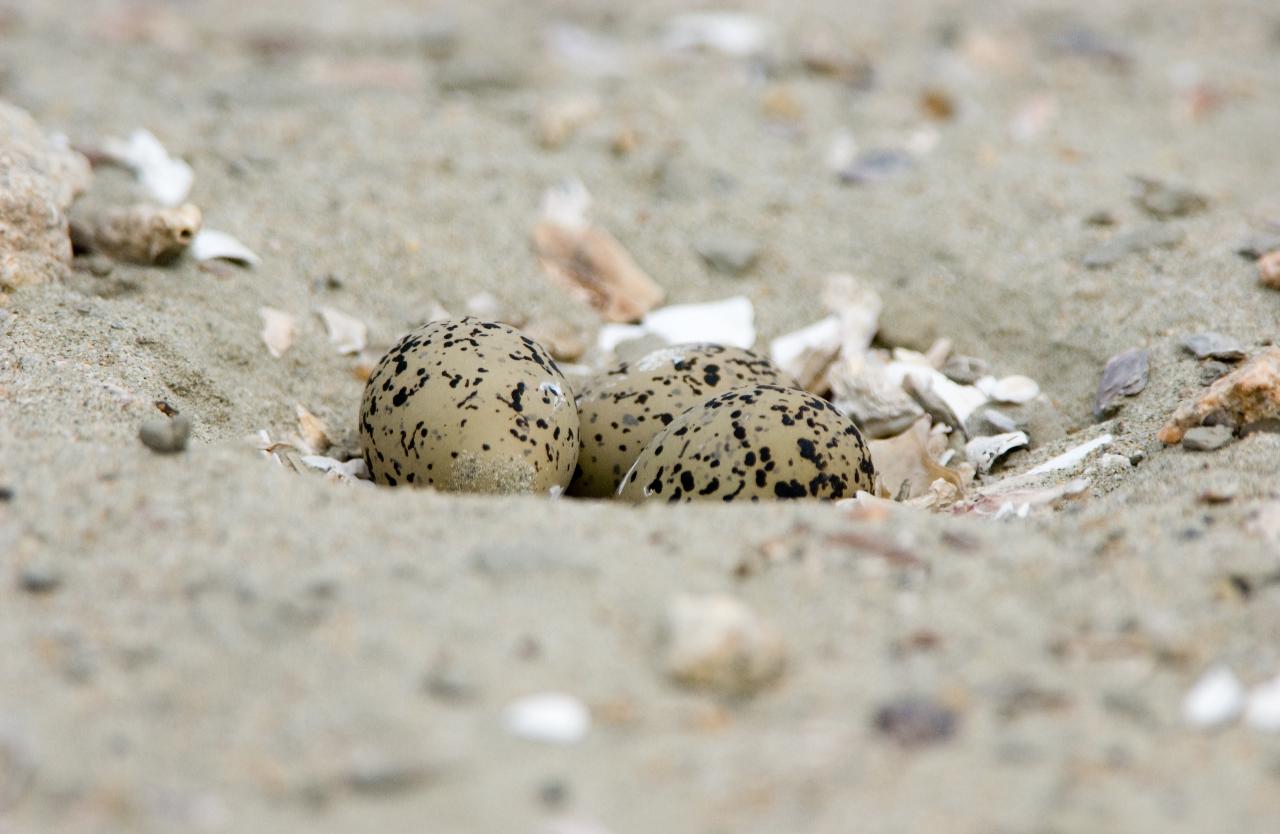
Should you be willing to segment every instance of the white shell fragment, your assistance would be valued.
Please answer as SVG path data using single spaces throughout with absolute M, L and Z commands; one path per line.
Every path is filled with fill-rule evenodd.
M 770 357 L 777 366 L 797 381 L 802 389 L 813 391 L 823 378 L 828 367 L 838 354 L 842 345 L 840 317 L 832 315 L 806 327 L 773 339 L 769 348 Z
M 259 264 L 261 260 L 259 256 L 238 240 L 225 232 L 209 229 L 202 229 L 195 237 L 190 249 L 192 257 L 199 261 L 218 259 L 229 261 L 243 265 L 252 266 Z
M 298 421 L 301 438 L 310 452 L 321 453 L 328 449 L 331 444 L 327 426 L 322 420 L 300 404 L 295 404 L 295 410 Z
M 296 318 L 288 313 L 268 307 L 261 307 L 258 312 L 263 321 L 263 328 L 261 336 L 271 355 L 276 358 L 280 358 L 292 345 L 296 335 Z
M 999 379 L 989 376 L 979 378 L 974 385 L 984 394 L 991 399 L 1001 403 L 1022 404 L 1029 402 L 1039 395 L 1040 389 L 1035 381 L 1025 376 L 1013 375 Z
M 699 12 L 679 15 L 669 22 L 663 41 L 665 48 L 677 51 L 700 49 L 709 49 L 729 56 L 744 57 L 760 53 L 767 46 L 769 35 L 768 29 L 762 20 L 752 15 L 733 12 Z
M 346 355 L 359 353 L 367 346 L 368 327 L 363 321 L 330 307 L 322 307 L 317 311 L 324 323 L 331 343 L 336 347 L 339 353 Z
M 642 320 L 643 328 L 673 344 L 693 342 L 707 342 L 747 349 L 755 344 L 754 309 L 750 300 L 744 296 L 737 296 L 714 302 L 667 306 L 649 313 Z
M 1182 705 L 1182 715 L 1185 722 L 1193 726 L 1204 728 L 1219 727 L 1235 719 L 1245 707 L 1245 689 L 1239 680 L 1229 669 L 1219 666 L 1207 671 L 1186 695 Z
M 1280 732 L 1280 674 L 1272 679 L 1256 686 L 1250 691 L 1244 715 L 1244 722 L 1254 729 L 1270 732 Z
M 1037 466 L 1025 474 L 1033 476 L 1071 468 L 1079 464 L 1093 451 L 1103 447 L 1112 442 L 1114 438 L 1111 434 L 1104 434 L 1080 445 Z
M 520 698 L 507 706 L 503 711 L 502 722 L 507 732 L 516 737 L 542 743 L 568 746 L 582 741 L 589 731 L 591 724 L 590 712 L 581 700 L 571 695 L 560 693 L 541 693 Z
M 1014 432 L 974 438 L 967 443 L 964 452 L 967 460 L 975 466 L 980 473 L 987 473 L 999 459 L 1009 452 L 1028 445 L 1029 439 L 1025 432 L 1016 431 Z
M 137 129 L 125 140 L 110 138 L 104 141 L 102 151 L 105 156 L 114 162 L 130 169 L 137 180 L 153 199 L 165 206 L 177 206 L 187 198 L 194 182 L 194 171 L 185 161 L 170 156 L 158 139 L 146 129 Z
M 334 458 L 318 455 L 303 455 L 300 460 L 309 467 L 327 473 L 333 473 L 339 481 L 368 481 L 370 477 L 366 462 L 359 457 L 344 461 L 340 461 Z
M 894 361 L 887 366 L 887 376 L 900 387 L 909 376 L 913 384 L 919 391 L 930 391 L 947 406 L 959 421 L 962 426 L 977 408 L 989 401 L 987 395 L 974 386 L 961 385 L 951 380 L 939 371 L 927 365 L 910 362 Z

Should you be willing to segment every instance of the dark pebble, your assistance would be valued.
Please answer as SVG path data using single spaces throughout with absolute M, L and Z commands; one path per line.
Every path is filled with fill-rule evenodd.
M 52 565 L 40 562 L 36 562 L 24 566 L 19 575 L 19 584 L 22 590 L 34 594 L 42 594 L 54 591 L 62 584 L 62 577 L 59 571 Z
M 1226 361 L 1234 361 L 1245 358 L 1246 352 L 1244 347 L 1235 339 L 1213 331 L 1206 331 L 1185 337 L 1182 341 L 1183 348 L 1194 355 L 1199 359 L 1212 359 Z
M 954 735 L 958 724 L 958 717 L 954 711 L 930 699 L 916 696 L 903 696 L 883 705 L 876 711 L 873 722 L 875 729 L 905 747 L 922 747 L 946 741 Z
M 178 415 L 172 418 L 149 420 L 140 427 L 139 436 L 142 443 L 159 454 L 174 454 L 184 450 L 191 430 L 191 419 L 184 415 Z

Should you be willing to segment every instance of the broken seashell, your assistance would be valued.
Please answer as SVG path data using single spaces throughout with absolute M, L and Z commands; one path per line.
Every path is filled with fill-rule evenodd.
M 259 308 L 259 314 L 263 321 L 263 328 L 261 336 L 271 355 L 276 358 L 280 358 L 291 346 L 296 335 L 296 318 L 292 315 L 266 306 Z
M 337 348 L 338 352 L 345 355 L 359 353 L 367 346 L 368 328 L 364 322 L 331 307 L 321 307 L 318 311 L 328 332 L 330 342 Z
M 671 344 L 694 342 L 708 342 L 747 349 L 755 344 L 754 309 L 750 299 L 744 296 L 734 296 L 720 301 L 662 307 L 645 315 L 642 321 L 643 329 L 662 338 Z
M 1082 462 L 1090 453 L 1111 443 L 1114 439 L 1111 434 L 1105 434 L 1077 446 L 1029 470 L 1025 475 L 1034 476 L 1075 467 Z
M 174 208 L 140 204 L 124 208 L 111 209 L 98 218 L 87 232 L 88 239 L 76 241 L 92 251 L 98 251 L 118 260 L 147 265 L 170 263 L 192 244 L 200 229 L 202 221 L 200 209 L 190 203 Z
M 1008 489 L 1005 483 L 1016 479 L 1006 479 L 995 484 L 995 489 L 977 493 L 969 500 L 954 507 L 956 513 L 969 513 L 981 516 L 990 516 L 998 520 L 1014 516 L 1025 519 L 1033 509 L 1044 507 L 1055 507 L 1066 501 L 1086 497 L 1091 482 L 1085 478 L 1078 478 L 1059 485 L 1018 489 Z
M 226 260 L 245 265 L 253 266 L 261 262 L 260 257 L 235 238 L 225 232 L 205 228 L 197 234 L 191 246 L 191 254 L 198 261 L 217 259 Z
M 855 420 L 869 438 L 885 438 L 900 434 L 924 414 L 923 409 L 902 389 L 900 380 L 891 377 L 882 363 L 871 354 L 860 356 L 842 357 L 828 368 L 827 378 L 831 388 L 833 404 L 843 413 Z
M 901 495 L 908 499 L 917 497 L 926 493 L 934 481 L 942 479 L 953 485 L 959 490 L 963 490 L 963 479 L 959 474 L 939 464 L 929 449 L 930 425 L 928 417 L 921 417 L 902 433 L 890 438 L 870 441 L 871 454 L 882 490 L 893 496 Z
M 1118 408 L 1117 401 L 1122 396 L 1134 396 L 1146 388 L 1149 374 L 1149 357 L 1146 350 L 1134 348 L 1112 356 L 1108 361 L 1104 369 L 1095 401 L 1094 412 L 1095 418 L 1100 420 L 1105 418 Z
M 322 453 L 328 449 L 331 443 L 326 424 L 321 419 L 299 404 L 295 404 L 295 410 L 298 421 L 301 438 L 309 450 L 313 453 Z
M 1022 430 L 1008 433 L 974 438 L 965 445 L 965 455 L 968 461 L 976 467 L 978 472 L 985 474 L 989 472 L 997 461 L 1010 451 L 1028 446 L 1029 441 L 1028 437 Z
M 632 323 L 661 303 L 665 295 L 661 287 L 649 277 L 617 240 L 605 230 L 591 224 L 585 217 L 591 199 L 580 181 L 570 180 L 544 193 L 541 219 L 534 229 L 533 246 L 543 270 L 567 291 L 594 307 L 607 321 Z
M 334 458 L 318 455 L 303 455 L 300 459 L 302 463 L 311 468 L 336 475 L 339 481 L 363 481 L 371 483 L 367 465 L 363 458 L 358 457 L 345 461 L 340 461 Z
M 1001 403 L 1022 404 L 1029 402 L 1039 395 L 1040 391 L 1038 384 L 1033 380 L 1025 376 L 1013 375 L 999 379 L 989 376 L 978 379 L 975 384 L 978 390 L 991 399 Z
M 917 391 L 929 391 L 946 405 L 957 420 L 959 426 L 963 426 L 973 412 L 988 401 L 988 396 L 976 387 L 960 385 L 952 381 L 940 372 L 925 364 L 918 364 L 907 362 L 891 362 L 887 368 L 888 377 L 895 385 L 904 386 L 908 377 Z
M 190 193 L 194 180 L 194 172 L 190 165 L 181 159 L 172 157 L 156 137 L 146 129 L 137 129 L 125 140 L 110 138 L 105 140 L 96 155 L 116 164 L 130 169 L 139 183 L 153 199 L 165 206 L 176 206 L 182 203 Z
M 826 371 L 839 354 L 842 342 L 841 319 L 833 314 L 806 327 L 773 339 L 770 343 L 770 357 L 778 367 L 793 378 L 802 389 L 820 394 L 825 393 L 830 387 L 826 380 Z

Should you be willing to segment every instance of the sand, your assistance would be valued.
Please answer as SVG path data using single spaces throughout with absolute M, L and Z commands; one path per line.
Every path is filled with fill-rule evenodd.
M 1270 3 L 1083 2 L 1051 12 L 1033 3 L 737 3 L 775 26 L 781 47 L 768 62 L 663 51 L 661 29 L 682 4 L 289 2 L 136 4 L 27 0 L 0 12 L 0 95 L 81 144 L 146 126 L 193 165 L 206 225 L 234 234 L 264 257 L 258 269 L 122 266 L 12 293 L 0 328 L 0 566 L 0 831 L 864 832 L 1275 831 L 1280 824 L 1280 737 L 1234 722 L 1211 733 L 1182 720 L 1182 698 L 1207 669 L 1224 664 L 1250 687 L 1280 673 L 1278 549 L 1251 521 L 1276 505 L 1280 436 L 1258 433 L 1212 453 L 1161 447 L 1153 435 L 1178 404 L 1201 389 L 1199 364 L 1178 346 L 1184 334 L 1214 328 L 1255 349 L 1274 340 L 1280 299 L 1233 250 L 1280 215 L 1280 18 Z M 570 174 L 589 185 L 594 216 L 679 303 L 749 295 L 763 341 L 822 316 L 817 299 L 827 272 L 855 272 L 883 295 L 882 343 L 919 348 L 944 335 L 962 352 L 1039 381 L 1049 400 L 1031 413 L 1032 449 L 1012 454 L 1000 474 L 1015 474 L 1105 431 L 1137 467 L 1091 474 L 1090 495 L 1061 509 L 1001 522 L 907 510 L 867 519 L 817 504 L 666 508 L 539 498 L 460 497 L 336 484 L 276 467 L 242 440 L 257 430 L 287 437 L 302 403 L 350 442 L 362 386 L 313 311 L 327 304 L 366 321 L 377 350 L 443 305 L 457 311 L 481 291 L 528 320 L 559 315 L 591 337 L 599 319 L 553 286 L 529 251 L 540 192 Z M 779 626 L 788 650 L 779 683 L 746 701 L 677 688 L 660 670 L 654 635 L 670 598 L 683 591 L 732 593 Z M 557 748 L 511 737 L 500 714 L 518 696 L 565 691 L 591 707 L 594 726 L 582 742 Z M 843 186 L 824 163 L 833 136 L 850 130 L 861 149 L 902 146 L 937 139 L 910 169 L 872 186 Z M 557 21 L 615 38 L 626 59 L 615 75 L 584 75 L 549 56 L 543 33 Z M 1106 357 L 1134 346 L 1151 351 L 1151 384 L 1102 426 L 1089 413 Z M 876 710 L 905 696 L 924 697 L 955 715 L 953 735 L 908 748 L 875 728 Z M 872 62 L 875 83 L 864 91 L 798 68 L 797 43 L 825 32 Z M 547 101 L 583 92 L 599 96 L 601 111 L 558 150 L 539 145 L 533 116 Z M 1210 200 L 1206 211 L 1158 222 L 1131 202 L 1132 174 L 1190 186 Z M 1087 271 L 1080 258 L 1110 237 L 1157 223 L 1183 231 L 1182 242 Z M 703 234 L 745 235 L 762 245 L 759 263 L 740 278 L 709 271 L 694 246 Z M 160 457 L 136 439 L 160 398 L 194 418 L 188 451 Z M 297 343 L 275 360 L 258 338 L 264 304 L 299 316 Z M 1058 114 L 1029 142 L 1010 138 L 1009 119 L 1046 95 Z M 1054 50 L 1063 33 L 1084 26 L 1122 52 Z M 100 170 L 89 205 L 131 198 L 125 174 Z M 935 87 L 955 102 L 953 119 L 931 122 L 919 97 Z M 619 157 L 609 147 L 620 130 L 635 132 L 635 150 Z M 1218 505 L 1199 499 L 1210 486 L 1234 495 Z M 1099 210 L 1115 217 L 1109 229 L 1084 222 Z

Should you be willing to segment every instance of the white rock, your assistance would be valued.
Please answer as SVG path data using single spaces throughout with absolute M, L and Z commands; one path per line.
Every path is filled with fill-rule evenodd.
M 1222 726 L 1239 716 L 1245 705 L 1245 691 L 1243 685 L 1229 669 L 1219 666 L 1211 669 L 1202 676 L 1184 698 L 1182 712 L 1184 721 L 1196 727 L 1209 728 Z
M 665 671 L 676 682 L 692 687 L 709 689 L 725 695 L 749 695 L 774 682 L 780 677 L 785 665 L 785 649 L 778 631 L 743 603 L 732 597 L 716 594 L 698 595 L 680 594 L 668 606 L 661 629 L 662 663 Z
M 690 342 L 709 342 L 742 348 L 750 348 L 755 344 L 754 309 L 750 299 L 744 296 L 736 296 L 724 300 L 705 303 L 666 306 L 652 311 L 644 316 L 641 323 L 645 330 L 662 338 L 670 344 Z
M 1244 716 L 1245 723 L 1255 729 L 1271 732 L 1280 732 L 1280 674 L 1271 680 L 1253 687 L 1249 694 Z
M 544 743 L 568 746 L 581 742 L 590 730 L 591 718 L 589 710 L 581 700 L 571 695 L 551 692 L 531 695 L 515 700 L 504 709 L 502 719 L 505 729 L 512 735 L 523 739 Z
M 965 458 L 976 467 L 979 472 L 984 473 L 989 472 L 996 461 L 1012 450 L 1028 446 L 1029 439 L 1025 432 L 1016 431 L 1008 433 L 973 438 L 965 446 Z
M 998 380 L 991 376 L 984 376 L 976 381 L 975 386 L 990 399 L 1003 403 L 1021 404 L 1029 402 L 1039 395 L 1040 389 L 1035 381 L 1026 376 L 1012 375 Z
M 226 233 L 206 228 L 198 232 L 190 247 L 191 256 L 198 261 L 217 259 L 227 260 L 245 265 L 258 265 L 261 261 L 260 257 L 237 239 Z

